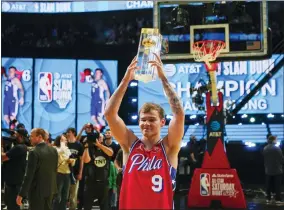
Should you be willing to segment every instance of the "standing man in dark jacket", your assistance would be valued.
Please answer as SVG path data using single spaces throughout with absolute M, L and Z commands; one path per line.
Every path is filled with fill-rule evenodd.
M 22 204 L 22 198 L 28 196 L 30 206 L 30 210 L 52 210 L 52 201 L 53 197 L 57 190 L 56 187 L 56 180 L 58 160 L 58 154 L 55 148 L 47 145 L 44 141 L 47 137 L 46 132 L 40 128 L 36 128 L 31 131 L 31 135 L 30 137 L 32 145 L 35 146 L 34 150 L 29 152 L 28 162 L 24 179 L 23 183 L 18 196 L 17 197 L 17 204 L 20 205 Z
M 267 202 L 268 204 L 271 200 L 271 193 L 273 186 L 276 194 L 275 200 L 277 205 L 278 204 L 282 204 L 281 195 L 281 182 L 283 173 L 283 169 L 284 159 L 281 149 L 275 145 L 277 141 L 277 137 L 272 135 L 268 137 L 268 144 L 264 149 L 263 153 L 264 157 L 264 161 L 266 177 L 266 186 Z
M 20 129 L 14 132 L 14 134 L 15 139 L 14 140 L 14 147 L 13 147 L 8 151 L 6 153 L 2 152 L 2 162 L 5 162 L 5 171 L 4 169 L 5 175 L 5 201 L 9 210 L 20 210 L 20 208 L 17 204 L 16 202 L 16 198 L 18 194 L 25 173 L 27 152 L 27 146 L 24 144 L 25 140 L 25 136 L 27 135 L 27 131 L 24 129 Z

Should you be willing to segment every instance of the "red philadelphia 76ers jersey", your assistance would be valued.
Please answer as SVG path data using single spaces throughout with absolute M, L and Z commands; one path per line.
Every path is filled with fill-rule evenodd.
M 120 194 L 119 209 L 173 209 L 173 192 L 175 188 L 175 184 L 176 170 L 169 164 L 162 141 L 153 146 L 151 150 L 147 150 L 141 140 L 139 139 L 135 141 L 130 150 L 130 154 L 123 172 L 123 180 Z

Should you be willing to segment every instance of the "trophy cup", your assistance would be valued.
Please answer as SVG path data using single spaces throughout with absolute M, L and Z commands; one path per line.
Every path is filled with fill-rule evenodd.
M 141 81 L 145 83 L 156 80 L 155 79 L 157 74 L 155 67 L 153 67 L 147 62 L 156 60 L 156 58 L 154 54 L 153 53 L 160 55 L 161 50 L 162 38 L 161 34 L 159 33 L 159 29 L 153 28 L 142 28 L 141 31 L 140 39 L 137 56 L 138 66 L 141 68 L 135 72 L 135 79 Z

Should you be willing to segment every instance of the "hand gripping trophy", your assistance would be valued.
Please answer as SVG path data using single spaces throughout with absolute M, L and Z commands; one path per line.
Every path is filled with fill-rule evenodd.
M 149 63 L 147 62 L 151 61 L 155 61 L 157 59 L 154 53 L 158 55 L 160 55 L 161 50 L 162 38 L 162 37 L 159 32 L 159 29 L 153 28 L 142 28 L 138 50 L 137 57 L 138 64 L 137 65 L 141 68 L 135 72 L 135 79 L 139 81 L 141 81 L 145 83 L 155 80 L 157 75 L 156 68 Z

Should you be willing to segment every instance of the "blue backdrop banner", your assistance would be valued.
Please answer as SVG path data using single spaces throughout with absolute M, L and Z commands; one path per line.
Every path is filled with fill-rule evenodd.
M 75 127 L 75 118 L 76 88 L 76 60 L 60 59 L 35 59 L 35 63 L 34 108 L 34 127 L 40 127 L 45 129 L 51 133 L 53 138 L 65 132 L 68 127 Z
M 95 124 L 99 124 L 103 126 L 106 124 L 105 120 L 103 116 L 105 105 L 111 95 L 117 87 L 117 61 L 109 60 L 78 60 L 78 109 L 77 126 L 79 132 L 83 125 L 89 122 Z
M 1 71 L 2 85 L 1 83 L 2 90 L 1 94 L 2 94 L 1 100 L 2 104 L 2 128 L 9 128 L 9 120 L 16 118 L 19 123 L 23 123 L 29 131 L 31 128 L 31 119 L 32 115 L 31 111 L 32 89 L 32 79 L 33 59 L 29 58 L 2 58 L 2 73 Z M 22 99 L 23 93 L 24 97 Z
M 273 68 L 283 55 L 273 55 L 271 59 L 256 61 L 243 61 L 221 62 L 219 63 L 217 76 L 218 88 L 223 88 L 225 104 L 226 105 L 228 100 L 233 101 L 238 100 L 250 91 L 265 74 Z M 168 79 L 182 101 L 184 109 L 186 114 L 194 114 L 201 113 L 192 101 L 192 97 L 190 91 L 190 86 L 196 87 L 200 86 L 202 80 L 206 82 L 208 81 L 207 73 L 203 63 L 180 63 L 176 64 L 164 64 L 164 70 Z M 283 73 L 284 69 L 282 69 L 262 87 L 260 91 L 247 103 L 239 113 L 283 113 Z M 158 78 L 156 81 L 145 84 L 139 81 L 138 96 L 138 106 L 141 107 L 146 102 L 153 102 L 161 104 L 167 114 L 171 114 L 171 110 L 167 99 L 164 93 L 161 82 Z

